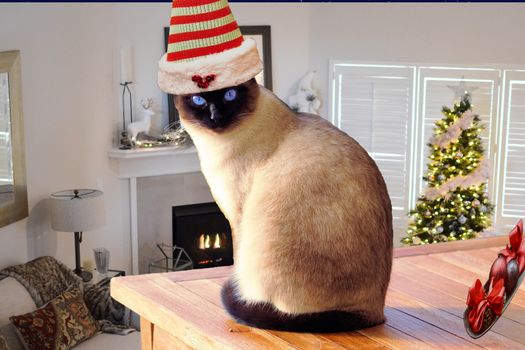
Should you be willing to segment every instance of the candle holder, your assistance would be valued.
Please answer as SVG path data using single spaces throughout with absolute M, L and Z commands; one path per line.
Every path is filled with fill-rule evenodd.
M 123 122 L 123 126 L 121 134 L 120 145 L 119 149 L 132 149 L 132 144 L 129 138 L 128 133 L 126 129 L 126 112 L 125 105 L 126 95 L 130 96 L 129 97 L 129 105 L 130 123 L 133 122 L 132 94 L 129 86 L 133 83 L 129 80 L 119 84 L 123 87 L 122 96 L 122 102 Z

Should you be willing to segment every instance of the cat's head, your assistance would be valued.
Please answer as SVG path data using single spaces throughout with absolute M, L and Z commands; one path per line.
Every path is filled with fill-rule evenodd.
M 259 87 L 255 79 L 251 80 L 242 84 L 214 91 L 200 93 L 196 94 L 180 95 L 175 97 L 175 103 L 181 119 L 186 124 L 191 123 L 195 123 L 205 128 L 218 132 L 222 132 L 232 128 L 252 113 L 255 109 L 259 92 Z

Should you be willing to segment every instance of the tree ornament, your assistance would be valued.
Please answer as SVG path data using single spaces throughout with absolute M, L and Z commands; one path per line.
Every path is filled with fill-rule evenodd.
M 502 278 L 505 280 L 507 276 L 507 263 L 505 257 L 501 255 L 499 255 L 497 259 L 496 259 L 491 267 L 489 275 L 489 279 L 493 278 L 493 280 L 499 280 L 497 279 Z
M 442 233 L 444 230 L 442 226 L 440 226 L 436 228 L 437 233 Z
M 463 157 L 463 154 L 461 152 L 457 152 L 455 156 L 458 160 L 459 159 Z
M 473 201 L 472 204 L 473 207 L 477 207 L 481 205 L 479 204 L 481 204 L 479 200 L 478 201 L 477 199 Z
M 438 176 L 438 180 L 441 181 L 442 181 L 446 178 L 445 175 L 441 174 L 439 175 Z
M 467 222 L 467 218 L 465 216 L 461 215 L 458 219 L 458 222 L 461 224 L 465 224 Z
M 507 263 L 507 265 L 506 269 L 507 275 L 505 281 L 505 287 L 506 293 L 509 297 L 511 295 L 515 288 L 519 277 L 519 268 L 518 263 L 516 259 L 512 259 L 511 261 Z
M 479 211 L 483 213 L 487 212 L 488 209 L 487 208 L 485 205 L 481 205 L 479 210 L 481 210 Z

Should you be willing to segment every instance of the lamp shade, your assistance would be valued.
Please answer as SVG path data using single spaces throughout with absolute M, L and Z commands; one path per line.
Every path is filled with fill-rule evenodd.
M 91 230 L 101 227 L 105 222 L 105 211 L 102 191 L 91 189 L 80 189 L 78 190 L 67 190 L 54 193 L 51 196 L 51 225 L 54 230 L 65 232 L 82 232 Z

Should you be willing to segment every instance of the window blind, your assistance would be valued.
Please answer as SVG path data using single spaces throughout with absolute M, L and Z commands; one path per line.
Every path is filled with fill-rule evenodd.
M 504 102 L 501 112 L 503 116 L 502 121 L 500 150 L 501 158 L 499 164 L 499 175 L 500 181 L 498 196 L 500 205 L 496 209 L 496 214 L 501 224 L 514 225 L 518 218 L 523 218 L 525 215 L 525 71 L 513 70 L 506 70 L 504 73 L 504 88 L 505 94 L 503 98 Z
M 371 66 L 333 63 L 331 72 L 332 86 L 331 116 L 334 124 L 359 142 L 376 162 L 386 182 L 392 203 L 394 228 L 396 239 L 406 231 L 408 217 L 409 185 L 409 170 L 411 166 L 411 125 L 413 117 L 413 103 L 415 68 L 410 66 Z

